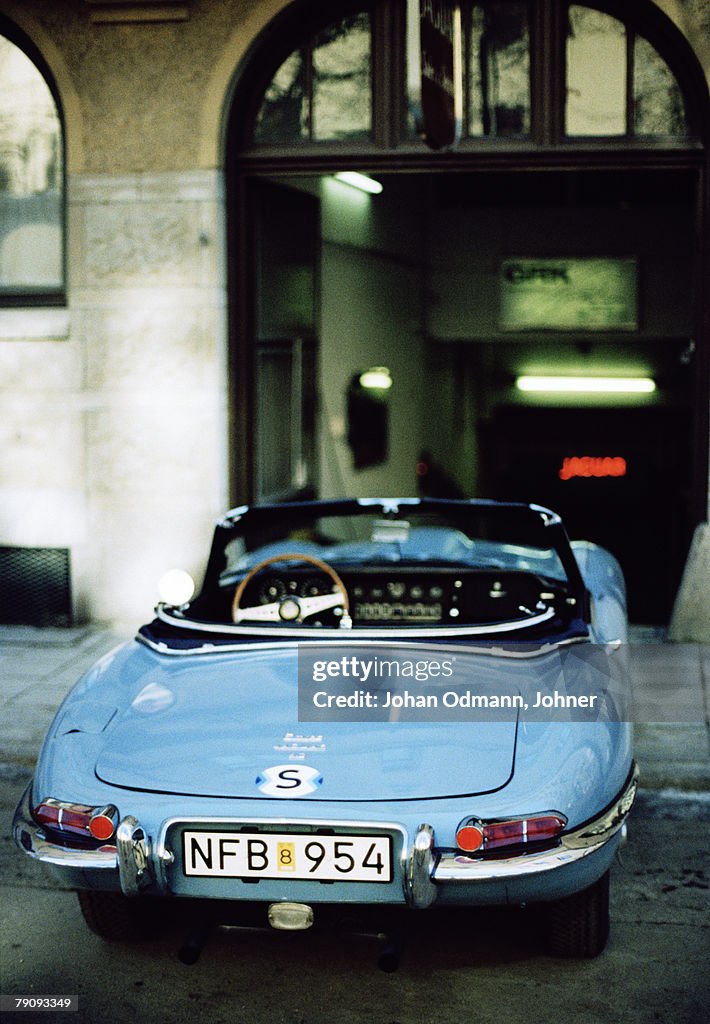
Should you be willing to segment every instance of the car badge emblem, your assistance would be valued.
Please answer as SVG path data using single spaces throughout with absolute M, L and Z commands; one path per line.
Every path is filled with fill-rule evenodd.
M 259 790 L 268 797 L 293 798 L 305 796 L 315 791 L 323 782 L 323 778 L 318 770 L 304 764 L 287 764 L 267 768 L 256 777 L 256 784 Z
M 278 753 L 288 754 L 288 761 L 305 761 L 307 753 L 325 753 L 326 747 L 322 735 L 309 734 L 309 735 L 286 732 L 281 743 L 274 745 L 273 749 Z

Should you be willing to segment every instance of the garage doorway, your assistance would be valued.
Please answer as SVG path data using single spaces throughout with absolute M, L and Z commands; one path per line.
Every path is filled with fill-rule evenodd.
M 564 513 L 572 534 L 608 544 L 620 556 L 630 583 L 632 615 L 638 622 L 666 620 L 694 526 L 707 515 L 707 296 L 703 289 L 703 240 L 707 234 L 707 166 L 700 127 L 707 112 L 707 90 L 692 53 L 651 3 L 638 26 L 615 14 L 554 2 L 468 4 L 464 21 L 468 49 L 467 134 L 456 153 L 432 153 L 411 133 L 404 94 L 404 5 L 387 1 L 320 20 L 317 5 L 295 4 L 277 19 L 262 52 L 236 82 L 228 144 L 230 236 L 233 500 L 262 500 L 304 493 L 378 495 L 436 492 L 539 501 Z M 500 293 L 513 260 L 630 263 L 633 318 L 600 325 L 505 322 Z M 584 408 L 518 392 L 517 377 L 545 369 L 550 373 L 636 375 L 654 380 L 655 394 L 627 405 L 597 400 Z M 621 106 L 595 105 L 569 38 L 604 32 L 626 75 Z M 390 385 L 375 396 L 384 435 L 377 459 L 359 464 L 352 438 L 352 390 L 366 371 L 385 369 Z M 625 475 L 560 477 L 564 459 L 625 459 Z M 383 189 L 380 194 L 361 193 L 336 178 L 342 170 L 359 170 Z M 639 70 L 665 83 L 661 108 L 647 106 Z M 288 323 L 294 290 L 300 297 L 301 323 Z M 284 328 L 263 335 L 263 309 Z M 527 72 L 504 81 L 514 55 Z M 496 70 L 498 89 L 480 79 L 482 67 Z M 662 566 L 650 584 L 645 570 L 649 560 Z M 277 487 L 268 452 L 277 453 Z

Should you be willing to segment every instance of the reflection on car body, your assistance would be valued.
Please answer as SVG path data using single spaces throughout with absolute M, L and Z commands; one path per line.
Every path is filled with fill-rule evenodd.
M 236 508 L 217 524 L 202 589 L 185 604 L 161 604 L 136 638 L 105 657 L 70 692 L 49 729 L 33 780 L 15 814 L 14 833 L 19 846 L 75 886 L 88 925 L 108 939 L 138 935 L 166 904 L 187 908 L 204 899 L 237 924 L 248 909 L 264 925 L 294 930 L 310 927 L 341 906 L 378 926 L 380 917 L 458 906 L 538 904 L 545 910 L 547 946 L 556 955 L 594 956 L 608 938 L 608 875 L 635 794 L 636 780 L 626 702 L 624 585 L 619 566 L 608 552 L 586 542 L 570 544 L 558 516 L 546 509 L 522 504 L 436 499 L 351 499 Z

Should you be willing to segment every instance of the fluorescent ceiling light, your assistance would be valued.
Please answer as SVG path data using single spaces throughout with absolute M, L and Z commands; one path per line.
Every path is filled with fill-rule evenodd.
M 359 384 L 366 389 L 389 390 L 392 385 L 392 380 L 390 372 L 387 367 L 373 367 L 359 375 Z
M 345 171 L 337 173 L 334 177 L 338 180 L 362 191 L 372 194 L 380 194 L 383 190 L 383 185 L 378 181 L 366 175 L 356 172 Z
M 593 394 L 649 394 L 654 392 L 656 387 L 654 380 L 646 377 L 588 377 L 544 376 L 521 376 L 516 379 L 516 387 L 523 392 L 541 392 Z

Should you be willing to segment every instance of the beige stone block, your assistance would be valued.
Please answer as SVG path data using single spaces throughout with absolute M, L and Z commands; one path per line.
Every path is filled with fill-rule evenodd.
M 98 309 L 120 308 L 118 309 L 136 308 L 158 310 L 167 310 L 179 307 L 189 309 L 197 307 L 222 311 L 220 315 L 225 316 L 226 298 L 224 291 L 211 286 L 207 287 L 128 287 L 113 286 L 103 287 L 91 287 L 82 286 L 76 288 L 72 294 L 72 307 L 75 316 L 83 311 L 87 311 L 93 317 Z
M 158 285 L 214 286 L 215 282 L 224 283 L 224 199 L 221 175 L 214 171 L 192 171 L 179 173 L 149 173 L 133 175 L 115 175 L 74 176 L 69 183 L 70 253 L 70 275 L 74 287 L 148 287 Z
M 159 597 L 159 581 L 169 569 L 181 568 L 190 572 L 199 589 L 208 555 L 215 517 L 204 511 L 198 513 L 182 508 L 167 509 L 163 504 L 148 503 L 132 504 L 120 502 L 108 513 L 103 511 L 98 519 L 105 541 L 95 554 L 90 583 L 90 595 L 87 602 L 90 617 L 95 620 L 139 624 L 150 619 Z
M 221 172 L 196 170 L 176 173 L 160 173 L 148 172 L 141 175 L 138 180 L 139 197 L 142 202 L 191 202 L 206 203 L 223 200 L 223 177 Z
M 2 396 L 2 415 L 0 419 L 0 478 L 4 486 L 27 489 L 34 488 L 80 489 L 83 483 L 83 427 L 81 415 L 69 391 L 65 396 L 56 392 L 39 390 L 32 392 L 5 392 Z
M 220 314 L 208 308 L 184 306 L 178 301 L 170 308 L 150 309 L 137 304 L 129 308 L 115 307 L 86 311 L 83 326 L 86 355 L 86 382 L 89 389 L 112 395 L 150 390 L 159 395 L 174 395 L 177 402 L 183 402 L 182 396 L 215 391 L 222 387 L 222 353 L 223 333 Z
M 84 231 L 85 280 L 89 285 L 100 286 L 142 287 L 148 285 L 190 285 L 195 283 L 199 272 L 199 242 L 200 228 L 197 208 L 195 204 L 139 203 L 134 205 L 116 204 L 88 207 L 85 216 Z
M 19 307 L 0 309 L 0 339 L 20 341 L 64 341 L 70 336 L 70 316 L 68 310 L 56 308 Z
M 34 403 L 36 393 L 45 391 L 64 392 L 75 390 L 81 384 L 81 354 L 78 346 L 69 341 L 26 340 L 0 344 L 0 389 L 4 410 L 6 397 L 11 394 L 25 394 Z
M 41 479 L 29 485 L 23 486 L 3 483 L 0 487 L 0 544 L 22 547 L 68 547 L 85 541 L 87 526 L 86 496 L 83 489 L 54 486 L 42 486 Z
M 187 502 L 205 504 L 207 495 L 216 495 L 223 476 L 222 458 L 223 400 L 219 395 L 171 396 L 162 391 L 159 397 L 130 394 L 115 397 L 111 404 L 87 413 L 87 479 L 92 499 L 112 503 L 121 498 L 143 503 L 150 497 L 164 513 Z
M 67 197 L 70 208 L 79 205 L 115 204 L 120 203 L 137 203 L 140 195 L 140 176 L 136 174 L 126 174 L 122 175 L 112 174 L 92 175 L 86 174 L 78 175 L 70 175 L 67 184 Z

